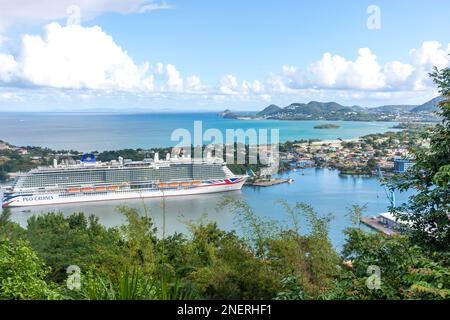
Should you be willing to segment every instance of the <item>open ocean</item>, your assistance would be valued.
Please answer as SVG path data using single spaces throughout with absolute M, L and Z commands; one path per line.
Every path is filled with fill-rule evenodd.
M 316 138 L 323 140 L 340 139 L 350 139 L 373 133 L 387 132 L 396 123 L 392 122 L 317 121 L 246 120 L 223 119 L 216 113 L 179 113 L 123 114 L 101 113 L 0 113 L 0 139 L 19 146 L 41 146 L 59 150 L 71 149 L 85 152 L 94 151 L 114 150 L 128 148 L 138 148 L 167 147 L 176 145 L 177 141 L 171 141 L 172 132 L 177 129 L 186 129 L 193 133 L 194 121 L 203 121 L 203 131 L 210 128 L 215 128 L 224 133 L 226 129 L 280 129 L 280 141 Z M 313 129 L 316 124 L 331 123 L 339 125 L 339 129 Z
M 192 131 L 194 120 L 202 120 L 204 129 L 217 128 L 223 132 L 227 129 L 280 129 L 280 141 L 316 138 L 327 140 L 339 138 L 350 139 L 373 133 L 388 132 L 395 123 L 389 122 L 293 121 L 258 120 L 234 120 L 222 119 L 216 113 L 154 114 L 137 114 L 25 113 L 0 113 L 0 139 L 19 146 L 41 146 L 56 149 L 72 149 L 81 151 L 106 150 L 114 150 L 126 148 L 146 148 L 171 146 L 177 143 L 170 140 L 172 131 L 178 128 L 183 128 Z M 221 228 L 239 230 L 232 213 L 227 210 L 217 210 L 217 205 L 226 197 L 233 197 L 247 200 L 257 214 L 284 223 L 289 223 L 281 206 L 276 204 L 277 200 L 285 200 L 289 203 L 305 202 L 313 206 L 321 214 L 333 213 L 334 218 L 330 226 L 330 237 L 335 247 L 340 247 L 344 240 L 343 230 L 350 226 L 350 220 L 346 215 L 348 207 L 354 204 L 368 204 L 367 215 L 375 215 L 386 211 L 389 203 L 384 190 L 377 178 L 346 176 L 339 175 L 337 171 L 325 169 L 308 169 L 294 172 L 282 173 L 283 178 L 289 176 L 296 180 L 292 183 L 265 188 L 244 187 L 241 192 L 172 198 L 167 199 L 166 219 L 168 232 L 187 232 L 186 221 L 202 219 L 216 221 Z M 31 208 L 31 212 L 27 212 L 22 208 L 13 208 L 13 220 L 25 226 L 29 216 L 56 210 L 68 215 L 75 212 L 83 212 L 97 215 L 102 223 L 108 226 L 116 226 L 123 223 L 123 218 L 116 210 L 118 205 L 123 204 L 142 209 L 144 204 L 148 207 L 157 227 L 161 229 L 162 223 L 161 199 L 151 199 L 143 201 L 138 200 L 76 204 Z M 339 129 L 317 130 L 314 126 L 326 122 L 341 125 Z M 397 194 L 398 203 L 407 200 L 407 194 Z M 308 229 L 304 221 L 303 230 Z

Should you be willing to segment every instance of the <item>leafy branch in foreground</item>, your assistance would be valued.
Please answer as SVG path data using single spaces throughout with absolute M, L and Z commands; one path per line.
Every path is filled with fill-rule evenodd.
M 419 147 L 411 149 L 415 165 L 404 174 L 396 176 L 388 182 L 389 187 L 403 191 L 411 189 L 415 191 L 406 204 L 394 209 L 394 213 L 399 219 L 410 222 L 411 228 L 411 236 L 416 243 L 442 251 L 448 251 L 450 240 L 450 99 L 450 68 L 439 70 L 435 68 L 434 72 L 430 74 L 437 86 L 444 99 L 439 105 L 439 115 L 442 119 L 441 123 L 426 132 L 426 137 L 429 142 L 429 147 Z
M 195 298 L 195 293 L 191 290 L 184 288 L 179 279 L 172 279 L 167 273 L 163 273 L 150 276 L 138 268 L 131 270 L 125 270 L 117 282 L 113 282 L 108 277 L 97 275 L 91 272 L 84 274 L 82 278 L 81 291 L 75 293 L 74 298 L 81 298 L 89 300 L 187 300 Z
M 29 244 L 22 240 L 14 241 L 4 240 L 0 240 L 0 299 L 34 299 L 38 300 L 61 299 L 62 295 L 58 291 L 56 285 L 49 284 L 45 281 L 49 270 L 29 245 Z

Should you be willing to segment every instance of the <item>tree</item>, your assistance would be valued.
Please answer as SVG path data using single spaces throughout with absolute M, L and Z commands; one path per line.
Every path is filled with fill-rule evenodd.
M 0 240 L 6 239 L 11 240 L 15 240 L 20 238 L 25 235 L 25 230 L 18 224 L 14 222 L 10 221 L 11 213 L 11 212 L 10 208 L 3 208 L 0 215 Z
M 388 185 L 401 191 L 412 189 L 416 192 L 411 196 L 408 203 L 393 209 L 400 220 L 411 222 L 412 237 L 415 242 L 426 246 L 430 246 L 437 250 L 450 251 L 450 212 L 449 208 L 450 194 L 450 79 L 450 69 L 438 70 L 436 67 L 430 75 L 438 87 L 441 94 L 445 99 L 438 105 L 439 109 L 438 114 L 443 120 L 433 128 L 428 130 L 424 137 L 429 140 L 429 147 L 422 147 L 418 146 L 412 149 L 413 156 L 415 164 L 412 169 L 404 174 L 395 176 L 392 180 L 388 181 Z
M 125 241 L 127 263 L 134 265 L 139 265 L 147 271 L 152 271 L 158 259 L 157 259 L 155 247 L 157 242 L 156 234 L 157 230 L 154 226 L 151 218 L 146 215 L 144 216 L 139 216 L 138 210 L 124 206 L 119 207 L 119 212 L 125 216 L 128 224 L 121 226 L 120 231 L 122 237 Z
M 28 244 L 21 240 L 15 242 L 7 240 L 0 240 L 0 299 L 58 299 L 62 298 L 55 288 L 46 283 L 45 278 L 49 271 L 42 261 Z
M 371 157 L 373 158 L 368 159 L 367 163 L 367 167 L 371 170 L 375 170 L 376 169 L 378 164 L 375 158 Z
M 213 222 L 205 225 L 191 225 L 193 237 L 188 250 L 190 258 L 186 265 L 192 265 L 192 271 L 188 276 L 196 289 L 204 298 L 211 299 L 272 299 L 281 289 L 281 277 L 270 267 L 270 263 L 265 259 L 255 255 L 250 244 L 232 232 L 226 232 L 219 230 Z
M 350 219 L 352 223 L 353 226 L 358 229 L 361 229 L 361 224 L 363 216 L 363 214 L 366 210 L 367 208 L 367 204 L 366 204 L 362 206 L 354 204 L 349 209 L 348 207 L 348 211 L 347 215 Z
M 450 295 L 450 270 L 447 266 L 448 262 L 442 257 L 428 257 L 429 253 L 411 242 L 409 236 L 386 236 L 380 233 L 370 233 L 354 228 L 346 230 L 347 240 L 344 246 L 343 258 L 351 261 L 351 268 L 345 267 L 340 278 L 336 283 L 336 287 L 326 294 L 325 298 L 332 299 L 447 299 Z M 368 271 L 377 269 L 379 272 L 379 286 L 368 286 L 368 280 L 372 273 Z
M 40 257 L 44 260 L 46 264 L 52 266 L 52 270 L 48 277 L 57 282 L 61 282 L 67 278 L 66 269 L 72 265 L 76 265 L 80 267 L 82 271 L 94 268 L 98 271 L 113 277 L 118 275 L 118 271 L 124 264 L 127 251 L 121 240 L 119 232 L 115 229 L 107 229 L 99 224 L 98 219 L 93 216 L 86 218 L 84 214 L 79 213 L 66 217 L 61 213 L 56 213 L 52 212 L 45 215 L 37 216 L 32 216 L 28 221 L 25 237 L 30 243 Z

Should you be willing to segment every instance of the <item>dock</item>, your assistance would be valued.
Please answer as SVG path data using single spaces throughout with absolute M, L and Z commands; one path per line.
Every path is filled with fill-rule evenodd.
M 293 181 L 293 179 L 289 178 L 285 178 L 281 179 L 277 179 L 263 180 L 251 182 L 248 184 L 251 186 L 264 187 L 268 187 L 281 184 L 288 183 L 292 183 Z
M 363 223 L 367 226 L 386 235 L 391 236 L 400 234 L 399 233 L 399 232 L 389 227 L 385 224 L 382 223 L 379 217 L 363 217 L 362 219 L 362 223 Z

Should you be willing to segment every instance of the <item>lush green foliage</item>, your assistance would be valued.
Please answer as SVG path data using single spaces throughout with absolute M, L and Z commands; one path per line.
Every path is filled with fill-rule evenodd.
M 46 280 L 49 286 L 58 286 L 66 298 L 85 299 L 179 299 L 188 298 L 225 299 L 270 299 L 281 296 L 280 292 L 293 289 L 286 279 L 298 279 L 297 286 L 302 288 L 302 298 L 315 298 L 330 286 L 338 269 L 339 259 L 327 238 L 329 217 L 319 217 L 308 205 L 298 204 L 293 208 L 283 203 L 294 223 L 293 228 L 262 220 L 244 202 L 235 204 L 228 200 L 223 203 L 235 212 L 244 230 L 243 236 L 221 230 L 213 223 L 189 223 L 191 237 L 176 234 L 163 239 L 156 237 L 157 231 L 148 215 L 141 215 L 134 209 L 123 207 L 119 209 L 128 222 L 119 228 L 105 228 L 92 216 L 87 219 L 80 213 L 65 217 L 60 213 L 50 213 L 29 219 L 27 228 L 10 229 L 2 235 L 22 239 L 8 242 L 3 248 L 14 248 L 13 244 L 29 240 L 28 254 L 35 260 L 36 268 L 15 251 L 17 260 L 25 267 L 29 265 L 31 269 L 21 271 L 16 276 L 26 275 L 28 271 L 36 275 L 36 284 Z M 81 271 L 81 291 L 64 289 L 67 277 L 66 268 L 71 265 L 78 265 Z M 300 234 L 298 222 L 300 213 L 310 221 L 310 234 Z M 36 298 L 26 292 L 16 298 Z M 1 224 L 12 226 L 5 215 Z M 51 268 L 44 268 L 43 262 Z
M 442 122 L 433 128 L 428 130 L 424 138 L 429 139 L 429 147 L 417 147 L 412 149 L 415 164 L 413 168 L 403 175 L 399 175 L 389 183 L 391 187 L 401 190 L 413 189 L 417 192 L 409 198 L 408 203 L 394 210 L 401 220 L 409 221 L 412 225 L 412 239 L 418 243 L 427 246 L 431 246 L 437 250 L 449 251 L 450 247 L 450 148 L 450 69 L 435 70 L 431 75 L 438 86 L 440 92 L 445 99 L 439 105 Z
M 0 240 L 0 299 L 57 299 L 61 297 L 59 293 L 50 285 L 46 283 L 45 278 L 49 270 L 33 250 L 26 242 L 21 240 L 17 241 L 4 240 Z
M 115 299 L 125 300 L 178 299 L 448 299 L 450 291 L 449 256 L 441 252 L 429 252 L 412 243 L 408 236 L 386 237 L 380 234 L 365 232 L 358 227 L 365 207 L 352 206 L 349 213 L 355 226 L 346 232 L 348 238 L 341 257 L 333 248 L 328 238 L 329 215 L 320 216 L 308 205 L 301 203 L 292 206 L 280 201 L 289 219 L 287 224 L 259 218 L 245 202 L 234 202 L 228 199 L 221 204 L 233 211 L 241 228 L 240 234 L 219 229 L 215 223 L 201 222 L 189 222 L 190 236 L 176 234 L 162 238 L 157 237 L 157 231 L 148 215 L 126 207 L 119 208 L 127 222 L 120 228 L 104 228 L 92 217 L 86 218 L 81 213 L 66 217 L 58 213 L 50 213 L 29 219 L 26 230 L 8 221 L 6 213 L 0 221 L 0 269 L 0 297 L 5 299 L 88 299 L 92 300 Z M 80 290 L 66 289 L 67 274 L 66 267 L 76 265 L 81 268 Z M 370 289 L 367 284 L 369 266 L 378 266 L 381 272 L 380 288 Z
M 348 239 L 343 251 L 343 258 L 351 261 L 351 267 L 344 270 L 336 284 L 336 288 L 328 293 L 328 298 L 347 299 L 448 299 L 450 295 L 450 271 L 448 257 L 443 256 L 436 253 L 431 256 L 421 248 L 412 244 L 408 236 L 400 236 L 390 237 L 375 233 L 367 233 L 358 229 L 350 229 L 346 232 Z M 372 274 L 368 271 L 373 266 L 380 269 L 380 288 L 371 290 L 367 285 L 367 279 Z

